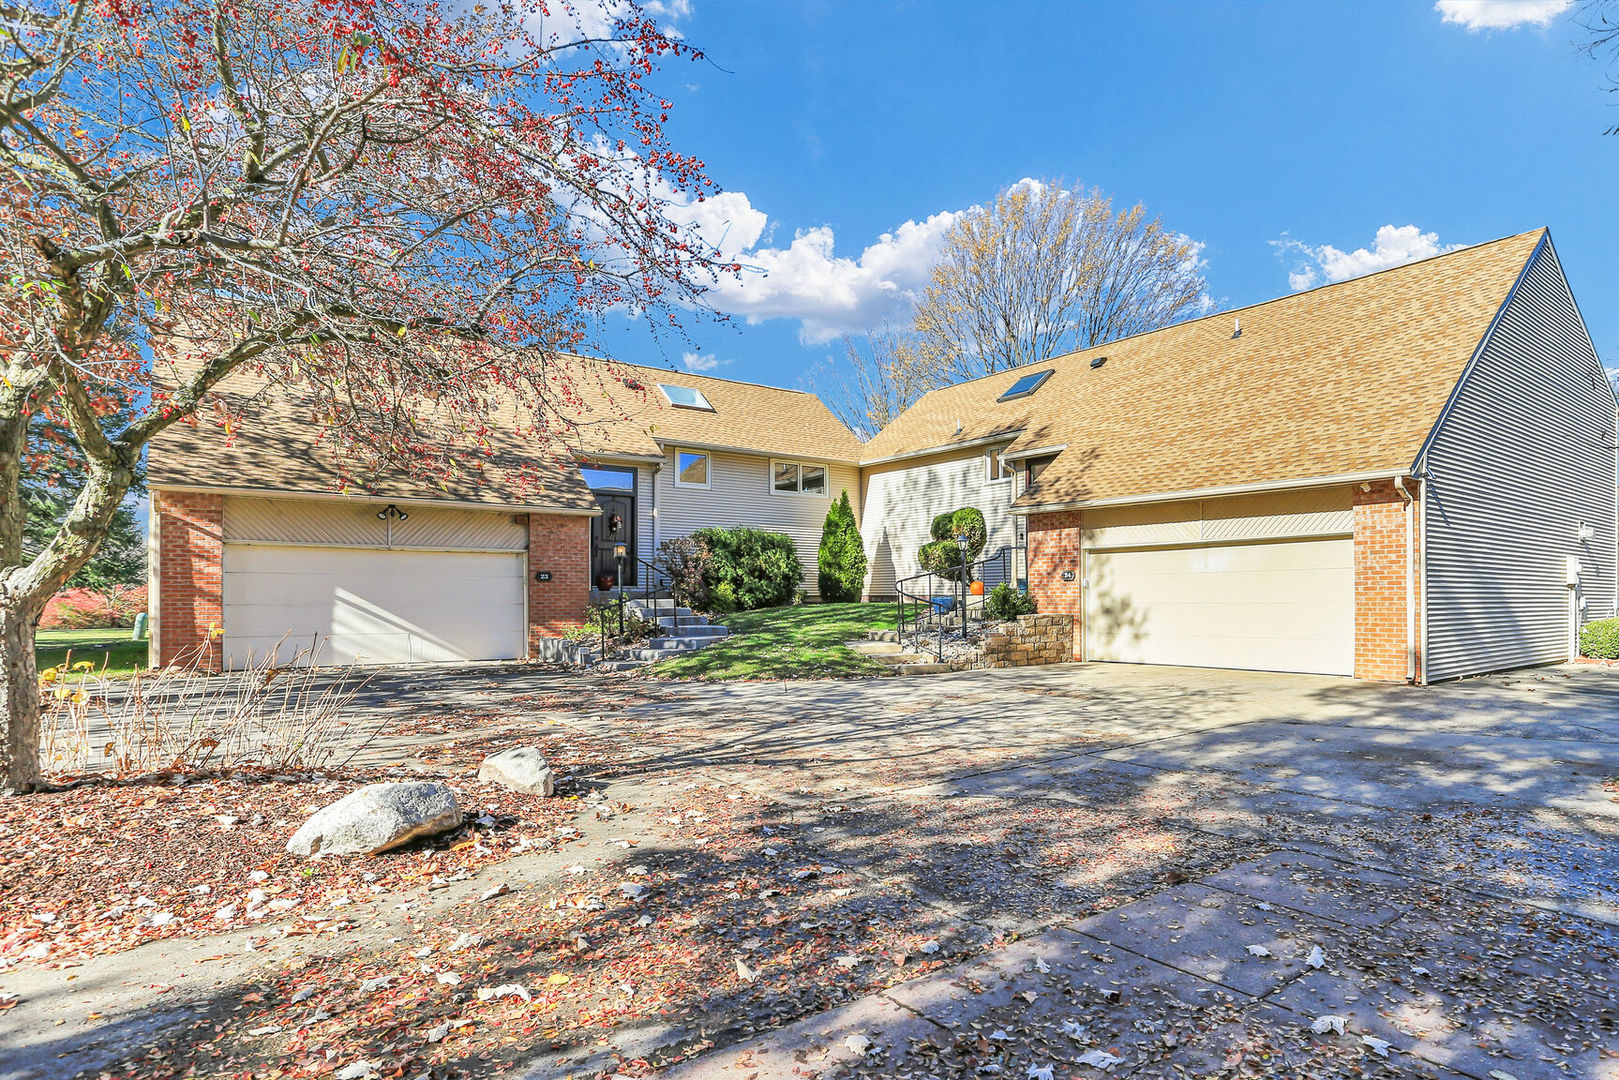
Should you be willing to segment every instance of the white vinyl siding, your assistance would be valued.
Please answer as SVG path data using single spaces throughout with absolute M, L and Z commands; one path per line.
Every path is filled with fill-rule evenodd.
M 1580 561 L 1579 596 L 1585 600 L 1584 620 L 1606 617 L 1614 613 L 1619 466 L 1615 450 L 1616 412 L 1614 399 L 1549 241 L 1524 275 L 1442 419 L 1424 459 L 1426 678 L 1434 680 L 1568 659 L 1573 618 L 1566 560 L 1572 555 Z M 1582 523 L 1594 531 L 1589 541 L 1577 537 Z
M 871 467 L 866 472 L 864 510 L 859 520 L 868 561 L 866 595 L 880 599 L 894 596 L 896 580 L 922 573 L 917 554 L 921 546 L 931 540 L 931 523 L 938 514 L 968 506 L 978 508 L 985 516 L 987 537 L 984 552 L 986 556 L 1016 542 L 1010 506 L 1015 494 L 1013 482 L 989 480 L 984 447 L 977 447 L 951 455 Z
M 673 454 L 657 476 L 656 500 L 659 541 L 690 534 L 703 528 L 748 526 L 787 534 L 794 540 L 803 571 L 803 589 L 812 596 L 818 596 L 817 554 L 829 505 L 847 489 L 857 521 L 860 514 L 860 490 L 858 469 L 852 465 L 828 464 L 827 489 L 825 495 L 781 494 L 772 491 L 771 458 L 716 451 L 710 453 L 708 488 L 697 488 L 675 484 Z M 641 507 L 649 512 L 651 485 Z

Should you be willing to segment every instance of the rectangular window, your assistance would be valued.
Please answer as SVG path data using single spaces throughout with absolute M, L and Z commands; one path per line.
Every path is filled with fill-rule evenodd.
M 1029 459 L 1026 464 L 1027 478 L 1027 489 L 1032 489 L 1046 470 L 1055 460 L 1057 455 L 1049 455 L 1041 457 Z
M 1004 460 L 1001 456 L 1006 447 L 997 447 L 990 450 L 986 455 L 987 463 L 987 479 L 991 482 L 1003 481 L 1011 478 L 1015 471 L 1011 464 Z
M 774 460 L 770 463 L 771 487 L 774 493 L 826 496 L 828 490 L 828 471 L 826 465 L 782 460 Z
M 709 457 L 707 453 L 681 450 L 676 452 L 676 467 L 675 482 L 676 486 L 709 487 Z

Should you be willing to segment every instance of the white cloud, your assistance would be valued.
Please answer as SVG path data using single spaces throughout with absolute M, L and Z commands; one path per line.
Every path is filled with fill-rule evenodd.
M 1440 13 L 1444 23 L 1461 25 L 1471 32 L 1512 29 L 1528 25 L 1544 28 L 1572 5 L 1572 0 L 1435 0 L 1434 9 Z
M 730 362 L 727 360 L 721 360 L 714 354 L 699 354 L 692 352 L 684 352 L 681 359 L 686 371 L 699 373 L 711 371 Z
M 722 277 L 707 296 L 718 310 L 741 316 L 751 324 L 778 317 L 800 321 L 800 339 L 807 344 L 822 344 L 842 334 L 862 332 L 908 309 L 929 274 L 947 231 L 960 214 L 944 210 L 920 222 L 911 220 L 880 236 L 856 257 L 836 254 L 834 229 L 824 225 L 799 231 L 787 247 L 752 246 L 763 233 L 764 215 L 752 209 L 741 193 L 728 193 L 741 199 L 730 208 L 733 237 L 741 251 L 726 255 L 745 266 L 740 277 Z
M 1389 224 L 1379 228 L 1372 247 L 1347 252 L 1330 245 L 1311 246 L 1287 236 L 1271 242 L 1278 250 L 1295 256 L 1295 264 L 1289 273 L 1289 287 L 1296 292 L 1319 284 L 1336 282 L 1401 265 L 1456 249 L 1463 244 L 1440 245 L 1436 233 L 1422 232 L 1416 225 L 1396 226 Z

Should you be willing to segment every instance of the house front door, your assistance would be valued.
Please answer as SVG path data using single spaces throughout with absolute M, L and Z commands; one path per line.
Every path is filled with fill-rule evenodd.
M 623 569 L 623 584 L 634 585 L 637 580 L 635 509 L 634 493 L 599 490 L 594 493 L 603 513 L 592 520 L 591 534 L 592 550 L 591 584 L 598 587 L 604 582 L 613 583 L 617 581 L 618 567 L 615 552 L 617 545 L 622 544 L 627 548 Z

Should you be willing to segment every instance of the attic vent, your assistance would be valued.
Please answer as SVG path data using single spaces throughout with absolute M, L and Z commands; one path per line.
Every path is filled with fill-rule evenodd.
M 1104 355 L 1092 358 L 1090 362 L 1090 366 L 1093 370 L 1099 368 L 1105 364 L 1108 358 Z
M 996 401 L 1003 402 L 1032 395 L 1052 375 L 1053 370 L 1047 370 L 1024 375 L 1015 381 Z

